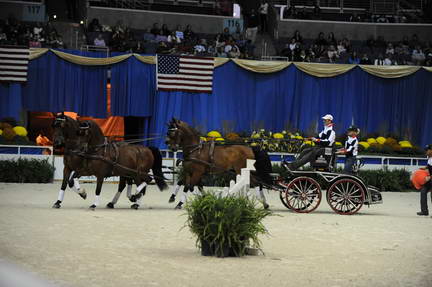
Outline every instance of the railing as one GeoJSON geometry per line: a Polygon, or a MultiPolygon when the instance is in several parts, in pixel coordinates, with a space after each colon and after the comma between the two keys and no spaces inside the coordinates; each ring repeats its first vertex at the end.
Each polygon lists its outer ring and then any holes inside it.
{"type": "Polygon", "coordinates": [[[50,163],[54,166],[53,146],[31,146],[9,145],[0,145],[0,159],[5,160],[15,160],[18,158],[29,158],[44,159],[48,159],[50,163]],[[49,150],[48,154],[44,154],[43,151],[47,151],[45,150],[49,150]],[[34,152],[36,149],[36,153],[34,152]]]}
{"type": "Polygon", "coordinates": [[[106,52],[108,58],[110,52],[109,47],[96,46],[92,45],[82,45],[80,50],[83,51],[100,52],[106,52]]]}

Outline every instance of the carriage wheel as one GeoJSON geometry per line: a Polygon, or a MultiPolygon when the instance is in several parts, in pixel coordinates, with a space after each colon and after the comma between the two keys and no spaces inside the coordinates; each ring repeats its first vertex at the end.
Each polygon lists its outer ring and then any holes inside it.
{"type": "Polygon", "coordinates": [[[336,213],[343,215],[350,215],[354,214],[360,210],[363,205],[365,196],[365,192],[363,188],[357,181],[350,179],[340,179],[331,185],[327,193],[327,199],[330,206],[336,213]]]}
{"type": "Polygon", "coordinates": [[[315,210],[319,206],[322,197],[321,188],[317,181],[309,177],[298,177],[291,181],[288,186],[285,192],[286,202],[289,208],[299,213],[309,213],[315,210]]]}
{"type": "Polygon", "coordinates": [[[280,191],[279,196],[280,194],[280,199],[282,203],[286,208],[291,209],[287,203],[285,194],[287,189],[288,184],[287,183],[283,181],[280,181],[278,182],[279,186],[286,188],[282,191],[280,191]]]}

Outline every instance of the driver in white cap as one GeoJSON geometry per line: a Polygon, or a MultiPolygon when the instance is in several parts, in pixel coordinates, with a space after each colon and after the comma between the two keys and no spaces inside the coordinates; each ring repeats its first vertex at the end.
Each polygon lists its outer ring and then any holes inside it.
{"type": "Polygon", "coordinates": [[[314,147],[308,148],[303,150],[295,161],[287,165],[290,170],[295,170],[309,162],[313,161],[319,156],[325,154],[325,147],[331,147],[334,145],[336,137],[335,131],[333,129],[333,116],[329,114],[322,117],[324,125],[324,129],[319,134],[317,138],[308,138],[311,140],[317,145],[314,147]]]}

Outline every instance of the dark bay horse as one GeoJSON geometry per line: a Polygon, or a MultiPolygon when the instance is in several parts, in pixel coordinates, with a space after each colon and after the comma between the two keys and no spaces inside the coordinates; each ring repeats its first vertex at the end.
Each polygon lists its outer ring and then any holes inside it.
{"type": "MultiPolygon", "coordinates": [[[[251,147],[243,145],[213,145],[209,142],[201,142],[198,132],[184,122],[173,118],[168,126],[168,131],[166,140],[166,144],[174,151],[181,149],[184,157],[185,185],[184,192],[193,191],[194,186],[198,185],[202,177],[207,173],[213,173],[233,170],[236,174],[240,174],[242,168],[245,168],[247,159],[256,159],[255,165],[257,178],[263,183],[271,184],[271,180],[270,176],[271,170],[271,163],[267,154],[257,149],[252,149],[251,147]]],[[[260,187],[260,194],[264,207],[268,208],[261,184],[260,187]]],[[[181,208],[182,202],[175,208],[181,208]]],[[[252,178],[251,182],[254,182],[254,178],[252,178]]]]}
{"type": "MultiPolygon", "coordinates": [[[[59,190],[58,200],[54,203],[53,208],[60,208],[63,201],[66,188],[68,185],[72,189],[84,199],[87,197],[85,190],[80,188],[79,179],[80,176],[89,176],[93,175],[90,170],[89,170],[84,167],[82,157],[72,153],[72,151],[78,150],[79,146],[79,139],[78,134],[80,130],[80,122],[73,119],[61,113],[61,114],[54,115],[55,119],[53,123],[54,135],[54,147],[57,148],[65,147],[65,153],[63,158],[64,164],[63,175],[63,179],[60,191],[59,190]]],[[[132,180],[121,176],[118,189],[120,193],[128,183],[128,197],[131,197],[132,180]]],[[[115,206],[110,202],[107,207],[113,208],[115,206]]]]}
{"type": "MultiPolygon", "coordinates": [[[[97,179],[95,203],[90,207],[93,208],[99,204],[99,197],[104,179],[105,177],[118,176],[132,179],[137,186],[136,194],[131,197],[132,200],[137,202],[130,207],[137,209],[139,207],[141,198],[145,193],[146,186],[154,179],[158,187],[162,191],[168,188],[163,175],[162,168],[162,157],[158,148],[151,148],[140,145],[135,145],[119,142],[108,142],[106,138],[99,127],[95,122],[90,120],[82,123],[80,127],[79,138],[79,142],[82,159],[86,164],[87,167],[97,179]],[[153,173],[153,177],[149,175],[151,169],[153,173]]],[[[108,207],[112,207],[117,201],[121,193],[120,189],[108,205],[108,207]]]]}

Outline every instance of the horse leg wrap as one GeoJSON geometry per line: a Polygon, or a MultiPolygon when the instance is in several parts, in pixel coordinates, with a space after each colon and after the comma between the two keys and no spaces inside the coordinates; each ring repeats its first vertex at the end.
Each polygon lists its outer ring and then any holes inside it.
{"type": "Polygon", "coordinates": [[[132,186],[133,185],[129,184],[127,186],[127,197],[130,198],[131,198],[132,192],[132,186]]]}
{"type": "Polygon", "coordinates": [[[73,181],[74,182],[73,189],[75,192],[79,194],[80,192],[80,185],[79,180],[78,178],[74,178],[73,181]]]}
{"type": "Polygon", "coordinates": [[[58,201],[62,202],[64,199],[65,190],[60,190],[58,196],[58,201]]]}
{"type": "Polygon", "coordinates": [[[117,192],[112,200],[112,204],[116,204],[117,203],[119,198],[121,194],[121,192],[117,192]]]}
{"type": "Polygon", "coordinates": [[[95,195],[95,199],[94,204],[95,206],[99,206],[100,204],[100,196],[99,195],[95,195]]]}
{"type": "Polygon", "coordinates": [[[180,203],[184,204],[185,203],[187,202],[187,196],[186,192],[183,192],[181,198],[180,199],[180,203]]]}
{"type": "Polygon", "coordinates": [[[144,182],[140,184],[137,188],[136,194],[139,194],[143,188],[147,186],[147,184],[148,183],[144,182]]]}
{"type": "Polygon", "coordinates": [[[178,193],[181,187],[181,185],[176,185],[172,193],[175,197],[178,193]]]}

